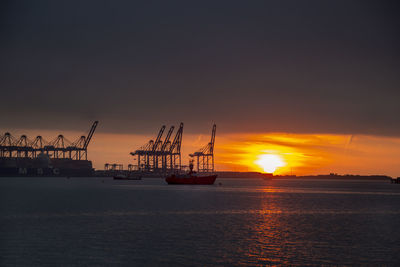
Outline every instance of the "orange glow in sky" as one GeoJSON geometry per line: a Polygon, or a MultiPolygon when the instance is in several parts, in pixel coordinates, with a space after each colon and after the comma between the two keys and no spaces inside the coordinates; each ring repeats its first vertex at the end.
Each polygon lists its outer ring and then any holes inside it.
{"type": "MultiPolygon", "coordinates": [[[[263,134],[217,134],[215,145],[215,168],[219,171],[245,171],[272,172],[276,175],[294,174],[299,175],[328,174],[332,172],[342,174],[358,174],[362,175],[375,174],[389,175],[393,177],[400,177],[400,138],[394,137],[359,135],[314,134],[265,133],[263,134]]],[[[154,135],[116,134],[97,132],[94,136],[88,150],[88,159],[93,161],[93,166],[97,169],[103,169],[105,163],[122,163],[126,169],[128,164],[135,164],[130,153],[144,144],[150,139],[155,139],[154,135]]],[[[188,154],[193,152],[207,144],[210,139],[209,134],[192,134],[184,133],[182,147],[182,165],[188,165],[188,154]]],[[[61,133],[71,141],[86,133],[79,132],[34,130],[15,130],[10,132],[16,137],[26,133],[31,139],[40,134],[47,140],[51,140],[61,133]]]]}
{"type": "Polygon", "coordinates": [[[218,169],[241,171],[272,172],[275,168],[274,175],[286,175],[290,174],[303,175],[327,174],[332,173],[370,175],[375,174],[390,175],[394,177],[400,176],[400,137],[391,137],[360,135],[307,134],[273,133],[265,134],[236,134],[217,137],[216,146],[216,161],[218,169]],[[275,155],[269,162],[263,155],[275,155]],[[280,158],[283,164],[274,157],[276,156],[280,158]]]}

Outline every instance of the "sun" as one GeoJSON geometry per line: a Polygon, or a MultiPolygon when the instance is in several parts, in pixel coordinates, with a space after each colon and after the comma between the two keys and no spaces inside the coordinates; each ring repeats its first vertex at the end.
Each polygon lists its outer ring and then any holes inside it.
{"type": "Polygon", "coordinates": [[[264,154],[260,155],[258,160],[254,162],[257,164],[261,167],[263,168],[264,172],[268,173],[272,173],[276,171],[277,168],[285,166],[286,164],[283,160],[279,155],[271,154],[264,154]]]}

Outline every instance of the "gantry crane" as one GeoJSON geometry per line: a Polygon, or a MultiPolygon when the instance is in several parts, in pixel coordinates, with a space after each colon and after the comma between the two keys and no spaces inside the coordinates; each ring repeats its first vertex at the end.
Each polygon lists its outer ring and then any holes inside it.
{"type": "Polygon", "coordinates": [[[171,145],[170,138],[174,130],[174,126],[171,126],[163,143],[161,149],[160,153],[161,159],[162,165],[161,163],[162,169],[165,172],[168,166],[167,165],[168,155],[169,149],[171,145]]]}
{"type": "Polygon", "coordinates": [[[192,158],[196,160],[196,165],[198,173],[199,172],[214,172],[214,149],[216,130],[216,124],[214,124],[212,128],[212,130],[211,139],[209,143],[198,151],[193,153],[193,154],[188,155],[192,158]]]}
{"type": "Polygon", "coordinates": [[[174,139],[171,144],[170,140],[175,127],[171,126],[163,142],[162,140],[162,136],[165,130],[165,125],[162,126],[159,132],[155,141],[151,140],[141,147],[134,152],[129,153],[136,158],[137,155],[137,168],[139,171],[156,172],[167,172],[175,168],[180,168],[181,165],[180,160],[180,150],[182,138],[183,128],[183,123],[181,123],[180,127],[177,132],[174,139]]]}
{"type": "Polygon", "coordinates": [[[181,148],[183,133],[183,128],[184,124],[180,122],[180,126],[171,145],[169,152],[170,162],[170,169],[173,170],[181,170],[181,148]]]}
{"type": "Polygon", "coordinates": [[[36,158],[41,153],[45,153],[51,158],[71,159],[80,160],[84,159],[87,160],[87,149],[99,122],[95,120],[87,136],[88,137],[82,136],[76,141],[72,143],[61,134],[50,142],[45,141],[41,136],[38,136],[31,142],[26,135],[22,135],[19,139],[15,139],[9,132],[0,137],[0,157],[31,158],[36,158]]]}
{"type": "Polygon", "coordinates": [[[151,140],[145,144],[135,151],[130,153],[133,157],[137,156],[137,166],[138,170],[143,171],[153,171],[156,167],[157,158],[156,153],[159,148],[161,148],[162,143],[161,138],[165,129],[165,125],[163,125],[160,130],[157,136],[155,141],[151,140]]]}
{"type": "MultiPolygon", "coordinates": [[[[80,152],[79,155],[78,159],[81,160],[82,157],[85,156],[85,160],[87,160],[87,149],[90,142],[93,136],[98,124],[98,121],[95,121],[92,126],[87,136],[84,141],[82,149],[79,149],[83,152],[81,156],[80,152]]],[[[81,138],[82,140],[82,137],[81,138]]]]}
{"type": "Polygon", "coordinates": [[[161,148],[163,143],[161,140],[161,139],[166,127],[167,126],[163,125],[160,130],[154,143],[153,146],[151,153],[149,155],[152,162],[152,167],[150,167],[154,170],[157,170],[159,167],[159,156],[161,148]]]}

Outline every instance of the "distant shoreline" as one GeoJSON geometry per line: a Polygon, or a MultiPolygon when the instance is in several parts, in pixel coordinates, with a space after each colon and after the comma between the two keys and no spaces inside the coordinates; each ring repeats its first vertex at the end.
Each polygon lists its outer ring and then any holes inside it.
{"type": "MultiPolygon", "coordinates": [[[[299,180],[303,179],[326,180],[369,180],[390,181],[394,178],[386,175],[340,175],[336,174],[320,175],[305,175],[301,176],[293,175],[274,175],[270,173],[252,172],[245,172],[223,171],[218,171],[214,173],[216,173],[219,179],[256,179],[273,180],[286,179],[299,180]]],[[[0,174],[0,178],[21,178],[28,177],[33,178],[37,177],[66,178],[94,178],[98,178],[113,177],[114,173],[107,173],[102,170],[98,170],[91,176],[67,176],[63,175],[57,176],[17,176],[8,176],[0,174]]],[[[142,178],[161,178],[163,177],[161,173],[144,173],[142,178]]]]}
{"type": "Polygon", "coordinates": [[[251,178],[274,179],[313,179],[322,180],[326,179],[349,180],[391,180],[392,177],[384,175],[340,175],[336,174],[320,175],[306,175],[302,176],[290,175],[274,175],[269,173],[251,172],[231,172],[227,171],[225,172],[215,172],[218,174],[218,178],[251,178]]]}

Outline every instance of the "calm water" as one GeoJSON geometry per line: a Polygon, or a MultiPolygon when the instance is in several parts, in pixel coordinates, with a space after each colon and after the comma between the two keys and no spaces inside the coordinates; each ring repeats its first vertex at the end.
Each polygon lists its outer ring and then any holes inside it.
{"type": "Polygon", "coordinates": [[[400,186],[384,182],[358,181],[275,180],[269,181],[257,180],[217,179],[223,186],[174,186],[165,184],[162,179],[150,179],[139,181],[116,181],[106,178],[70,178],[1,178],[0,183],[0,266],[72,266],[76,265],[97,266],[124,265],[128,266],[155,265],[262,265],[271,264],[294,265],[357,265],[361,264],[380,265],[400,265],[400,186]]]}

